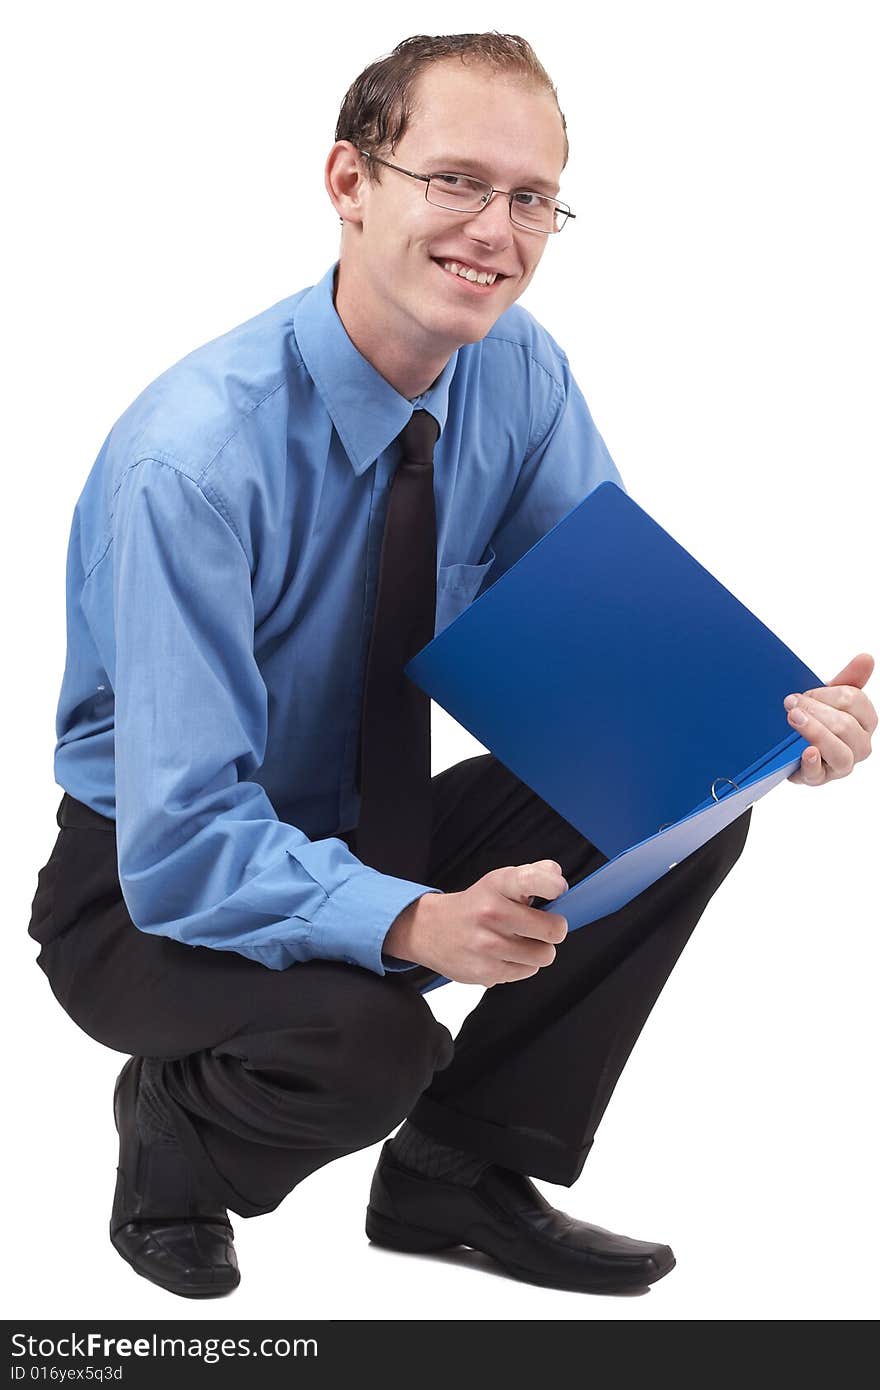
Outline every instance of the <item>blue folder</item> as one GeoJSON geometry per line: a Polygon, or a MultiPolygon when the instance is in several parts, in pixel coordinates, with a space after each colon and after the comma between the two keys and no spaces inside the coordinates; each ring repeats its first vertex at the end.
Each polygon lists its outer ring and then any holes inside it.
{"type": "Polygon", "coordinates": [[[618,486],[606,481],[592,492],[406,665],[406,674],[605,855],[609,862],[543,909],[559,912],[575,930],[623,906],[729,824],[794,770],[808,742],[790,729],[782,703],[787,693],[822,687],[824,682],[618,486]]]}

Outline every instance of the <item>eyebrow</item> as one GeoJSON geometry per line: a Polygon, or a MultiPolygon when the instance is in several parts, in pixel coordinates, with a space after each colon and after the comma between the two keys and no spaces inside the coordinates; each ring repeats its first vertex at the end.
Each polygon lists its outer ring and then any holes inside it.
{"type": "MultiPolygon", "coordinates": [[[[488,166],[479,161],[469,159],[456,155],[441,154],[424,162],[428,165],[434,166],[435,172],[464,172],[473,171],[488,178],[488,166]]],[[[546,191],[552,196],[558,196],[560,186],[549,179],[538,176],[528,176],[515,184],[515,190],[541,189],[546,191]]]]}

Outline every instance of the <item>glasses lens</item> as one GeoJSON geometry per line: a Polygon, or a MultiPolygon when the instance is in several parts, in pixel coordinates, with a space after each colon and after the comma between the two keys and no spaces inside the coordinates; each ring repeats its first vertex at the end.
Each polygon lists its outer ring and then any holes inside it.
{"type": "MultiPolygon", "coordinates": [[[[461,212],[478,211],[484,206],[491,191],[490,185],[463,175],[450,173],[432,175],[427,187],[427,198],[434,205],[461,212]]],[[[514,194],[511,209],[511,218],[518,226],[547,234],[559,231],[567,219],[567,211],[559,208],[553,200],[527,191],[520,191],[514,194]]]]}
{"type": "Polygon", "coordinates": [[[553,200],[527,191],[514,193],[511,208],[511,218],[518,225],[547,234],[559,231],[567,218],[567,213],[558,207],[553,200]]]}
{"type": "Polygon", "coordinates": [[[442,173],[431,176],[427,191],[428,200],[436,205],[461,211],[477,210],[484,204],[486,197],[491,191],[490,186],[466,176],[449,173],[442,173]]]}

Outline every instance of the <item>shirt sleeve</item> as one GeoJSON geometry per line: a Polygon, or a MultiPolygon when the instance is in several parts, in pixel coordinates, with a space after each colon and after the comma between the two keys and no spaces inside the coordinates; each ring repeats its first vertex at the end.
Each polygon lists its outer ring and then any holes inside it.
{"type": "MultiPolygon", "coordinates": [[[[193,480],[169,464],[148,458],[128,468],[116,494],[112,548],[115,641],[115,764],[118,867],[123,898],[137,928],[189,944],[234,951],[276,970],[316,957],[345,961],[384,974],[382,943],[392,922],[407,905],[433,888],[379,873],[360,862],[339,837],[312,841],[298,827],[280,822],[264,789],[250,778],[263,762],[267,743],[268,695],[254,652],[254,607],[248,557],[232,525],[193,480]]],[[[405,969],[409,964],[388,958],[387,969],[405,969]]]]}
{"type": "Polygon", "coordinates": [[[611,480],[624,489],[622,479],[594,422],[584,397],[573,376],[567,356],[558,348],[561,367],[561,380],[554,380],[532,438],[511,498],[491,541],[496,556],[489,579],[493,583],[598,485],[611,480]]]}

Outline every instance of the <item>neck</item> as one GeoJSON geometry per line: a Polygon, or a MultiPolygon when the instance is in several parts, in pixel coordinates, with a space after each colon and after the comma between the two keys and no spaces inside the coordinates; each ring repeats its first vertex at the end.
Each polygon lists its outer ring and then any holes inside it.
{"type": "Polygon", "coordinates": [[[348,336],[360,353],[391,386],[407,399],[413,400],[429,389],[441,374],[453,352],[435,350],[419,355],[394,332],[393,326],[382,314],[381,308],[369,307],[362,296],[357,293],[341,261],[335,272],[333,286],[333,303],[348,336]]]}

